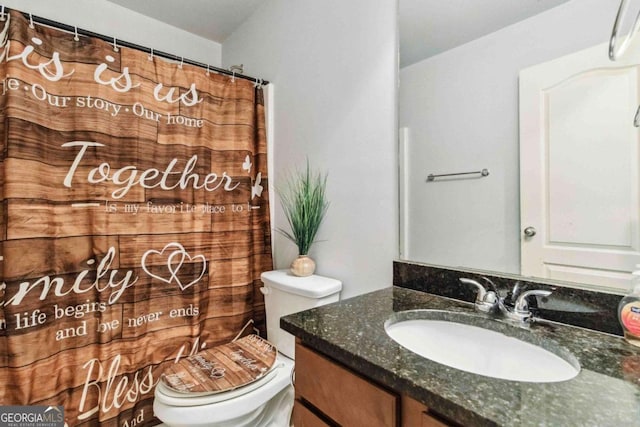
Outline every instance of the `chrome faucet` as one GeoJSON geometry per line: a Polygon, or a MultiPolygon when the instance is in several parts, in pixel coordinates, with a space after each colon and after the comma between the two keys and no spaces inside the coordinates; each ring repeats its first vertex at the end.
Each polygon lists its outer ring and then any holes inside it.
{"type": "Polygon", "coordinates": [[[527,323],[533,321],[533,314],[529,308],[528,298],[532,296],[548,296],[553,292],[546,290],[530,290],[520,293],[520,283],[517,281],[511,293],[511,298],[515,298],[512,309],[505,304],[505,297],[500,296],[498,289],[492,281],[482,275],[482,279],[488,283],[490,288],[489,290],[477,281],[473,279],[463,278],[459,278],[460,282],[464,284],[471,285],[477,288],[475,307],[478,311],[489,313],[495,312],[500,313],[508,319],[521,323],[527,323]]]}

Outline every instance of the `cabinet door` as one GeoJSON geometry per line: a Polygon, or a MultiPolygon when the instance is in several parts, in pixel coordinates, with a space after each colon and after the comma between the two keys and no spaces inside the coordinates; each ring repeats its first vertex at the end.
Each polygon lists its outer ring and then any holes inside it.
{"type": "Polygon", "coordinates": [[[297,343],[296,348],[296,380],[295,387],[297,399],[308,402],[338,424],[345,426],[391,427],[397,427],[398,406],[399,400],[397,396],[377,386],[309,349],[297,343]]]}
{"type": "Polygon", "coordinates": [[[403,394],[402,399],[402,427],[451,427],[456,425],[446,421],[432,412],[427,406],[403,394]]]}
{"type": "Polygon", "coordinates": [[[294,427],[332,427],[326,423],[318,417],[297,400],[294,403],[293,415],[294,427]]]}
{"type": "Polygon", "coordinates": [[[422,413],[421,427],[450,427],[450,424],[446,424],[440,420],[436,418],[435,418],[427,413],[422,413]]]}

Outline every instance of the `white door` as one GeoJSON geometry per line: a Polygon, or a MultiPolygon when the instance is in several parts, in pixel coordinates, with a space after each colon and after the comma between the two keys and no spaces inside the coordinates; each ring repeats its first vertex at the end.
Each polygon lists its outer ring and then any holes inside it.
{"type": "Polygon", "coordinates": [[[631,272],[640,261],[638,145],[639,131],[632,122],[640,101],[640,50],[636,47],[615,63],[607,58],[607,45],[602,45],[523,70],[520,74],[520,161],[521,193],[521,271],[523,275],[572,281],[620,290],[629,290],[631,272]]]}

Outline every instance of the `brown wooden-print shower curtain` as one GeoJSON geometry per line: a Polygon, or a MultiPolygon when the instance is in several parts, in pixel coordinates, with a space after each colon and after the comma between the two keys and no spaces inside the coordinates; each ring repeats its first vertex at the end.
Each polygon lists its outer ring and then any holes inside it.
{"type": "Polygon", "coordinates": [[[0,35],[0,100],[2,156],[0,166],[2,282],[0,292],[0,405],[64,405],[67,425],[137,426],[154,424],[152,411],[153,391],[164,366],[201,349],[230,341],[250,318],[264,329],[264,303],[259,291],[259,273],[271,269],[266,150],[262,91],[250,82],[214,74],[196,67],[175,65],[132,49],[118,48],[98,39],[81,37],[40,26],[29,28],[29,20],[13,10],[0,35]]]}

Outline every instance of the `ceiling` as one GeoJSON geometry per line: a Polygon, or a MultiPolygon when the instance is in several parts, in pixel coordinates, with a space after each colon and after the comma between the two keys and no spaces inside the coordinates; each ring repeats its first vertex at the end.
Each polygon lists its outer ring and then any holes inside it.
{"type": "Polygon", "coordinates": [[[184,1],[168,0],[107,0],[129,9],[218,43],[222,42],[237,29],[265,0],[188,0],[184,1]]]}
{"type": "MultiPolygon", "coordinates": [[[[483,36],[564,3],[570,0],[399,0],[400,38],[401,68],[483,36]]],[[[179,3],[174,0],[108,0],[114,3],[216,42],[221,43],[238,28],[265,0],[191,0],[179,3]]]]}
{"type": "Polygon", "coordinates": [[[400,46],[401,68],[473,40],[567,2],[567,0],[399,0],[400,6],[399,16],[400,24],[400,46]]]}

